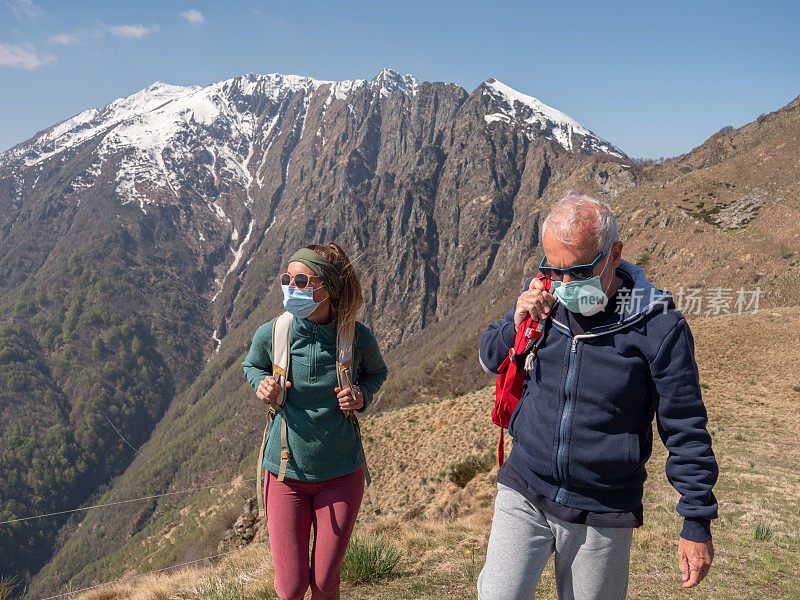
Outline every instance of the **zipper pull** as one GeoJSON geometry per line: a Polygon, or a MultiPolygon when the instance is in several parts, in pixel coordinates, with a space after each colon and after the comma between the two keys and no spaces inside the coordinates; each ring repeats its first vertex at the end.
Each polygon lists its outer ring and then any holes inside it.
{"type": "Polygon", "coordinates": [[[577,337],[573,337],[572,340],[571,351],[573,354],[576,353],[576,348],[578,340],[578,338],[577,337]]]}

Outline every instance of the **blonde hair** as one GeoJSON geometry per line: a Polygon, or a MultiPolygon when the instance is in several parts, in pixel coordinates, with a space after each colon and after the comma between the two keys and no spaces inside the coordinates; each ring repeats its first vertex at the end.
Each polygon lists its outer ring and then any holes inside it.
{"type": "Polygon", "coordinates": [[[363,304],[362,289],[360,282],[352,263],[342,248],[333,242],[326,245],[319,245],[313,244],[305,247],[318,254],[337,269],[341,278],[341,290],[336,301],[331,296],[331,308],[337,323],[337,333],[344,339],[350,338],[354,339],[355,326],[357,313],[363,304]]]}

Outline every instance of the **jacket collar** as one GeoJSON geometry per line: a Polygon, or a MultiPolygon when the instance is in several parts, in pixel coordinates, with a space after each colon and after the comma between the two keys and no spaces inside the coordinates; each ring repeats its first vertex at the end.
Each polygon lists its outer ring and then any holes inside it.
{"type": "Polygon", "coordinates": [[[675,308],[671,293],[657,288],[647,278],[643,269],[634,264],[622,259],[618,268],[630,275],[634,282],[631,296],[626,303],[625,308],[621,322],[629,322],[645,315],[659,310],[664,311],[675,308]]]}
{"type": "Polygon", "coordinates": [[[325,324],[318,324],[303,318],[295,316],[292,321],[292,332],[302,337],[310,337],[314,334],[321,342],[335,344],[336,342],[336,321],[333,317],[331,321],[325,324]]]}

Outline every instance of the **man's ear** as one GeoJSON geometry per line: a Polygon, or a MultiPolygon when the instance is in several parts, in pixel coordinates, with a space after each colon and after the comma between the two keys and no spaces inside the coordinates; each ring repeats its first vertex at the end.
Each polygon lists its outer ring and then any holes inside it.
{"type": "Polygon", "coordinates": [[[623,242],[619,241],[613,245],[611,252],[611,262],[615,265],[615,269],[618,265],[621,258],[623,246],[624,246],[623,242]]]}

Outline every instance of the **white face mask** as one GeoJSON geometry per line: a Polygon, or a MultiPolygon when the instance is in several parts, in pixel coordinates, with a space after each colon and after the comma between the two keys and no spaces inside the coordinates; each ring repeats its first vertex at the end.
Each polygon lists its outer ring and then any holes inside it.
{"type": "Polygon", "coordinates": [[[560,302],[571,312],[589,316],[599,313],[605,308],[608,302],[607,291],[610,287],[611,280],[604,291],[601,285],[600,276],[605,270],[610,256],[609,252],[600,275],[595,276],[585,280],[576,280],[568,283],[553,281],[553,293],[560,302]]]}

